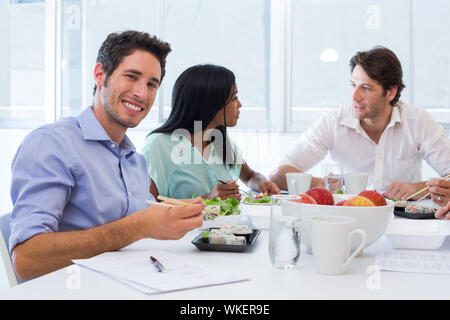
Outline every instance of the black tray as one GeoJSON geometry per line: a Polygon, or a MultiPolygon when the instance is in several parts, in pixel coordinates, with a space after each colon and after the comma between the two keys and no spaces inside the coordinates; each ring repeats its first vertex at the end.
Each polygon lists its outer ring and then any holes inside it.
{"type": "Polygon", "coordinates": [[[409,213],[405,212],[405,208],[403,207],[394,207],[394,215],[406,218],[413,219],[435,219],[435,217],[434,212],[436,211],[435,209],[433,213],[409,213]]]}
{"type": "MultiPolygon", "coordinates": [[[[204,241],[202,237],[204,232],[201,232],[195,239],[191,241],[197,248],[201,250],[212,251],[217,251],[238,252],[242,252],[246,250],[254,244],[259,235],[261,231],[260,229],[252,229],[253,232],[250,237],[250,241],[245,245],[233,245],[215,244],[211,244],[204,241]]],[[[216,228],[210,228],[209,231],[212,229],[218,229],[216,228]]]]}

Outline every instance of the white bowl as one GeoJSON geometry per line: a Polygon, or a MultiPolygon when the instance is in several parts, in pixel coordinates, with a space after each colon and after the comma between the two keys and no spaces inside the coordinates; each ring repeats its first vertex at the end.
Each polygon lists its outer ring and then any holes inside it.
{"type": "Polygon", "coordinates": [[[411,220],[398,218],[391,221],[386,231],[386,236],[391,242],[395,248],[408,249],[439,249],[449,234],[450,221],[440,220],[411,220]]]}
{"type": "Polygon", "coordinates": [[[219,216],[217,217],[213,220],[204,220],[201,229],[218,228],[222,226],[233,226],[238,225],[240,220],[242,216],[242,211],[241,214],[237,215],[219,216]]]}
{"type": "Polygon", "coordinates": [[[262,229],[269,229],[270,225],[270,211],[271,207],[270,203],[249,203],[241,202],[240,208],[247,217],[253,228],[262,229]]]}
{"type": "MultiPolygon", "coordinates": [[[[334,206],[300,203],[300,212],[302,223],[302,242],[307,248],[310,253],[311,251],[310,237],[311,231],[311,225],[308,218],[314,216],[330,215],[337,216],[346,216],[355,218],[356,220],[354,227],[356,229],[362,229],[366,231],[367,235],[367,240],[366,247],[372,244],[380,238],[385,232],[390,222],[393,218],[394,202],[387,200],[387,206],[365,207],[334,206]]],[[[335,203],[337,203],[342,200],[346,200],[356,195],[348,194],[337,195],[333,195],[335,203]]],[[[352,250],[356,248],[360,242],[360,239],[355,238],[352,244],[352,250]]]]}

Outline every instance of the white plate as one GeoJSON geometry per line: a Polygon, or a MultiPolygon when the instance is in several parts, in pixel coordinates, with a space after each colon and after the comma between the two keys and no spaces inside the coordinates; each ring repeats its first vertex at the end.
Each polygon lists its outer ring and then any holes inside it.
{"type": "Polygon", "coordinates": [[[254,203],[246,202],[242,201],[241,204],[245,205],[249,205],[264,206],[269,206],[271,205],[270,201],[269,203],[254,203]]]}
{"type": "Polygon", "coordinates": [[[421,220],[399,219],[393,219],[389,225],[385,233],[387,237],[391,242],[395,248],[410,249],[431,249],[429,250],[438,249],[442,245],[449,233],[450,221],[440,220],[421,220]]]}

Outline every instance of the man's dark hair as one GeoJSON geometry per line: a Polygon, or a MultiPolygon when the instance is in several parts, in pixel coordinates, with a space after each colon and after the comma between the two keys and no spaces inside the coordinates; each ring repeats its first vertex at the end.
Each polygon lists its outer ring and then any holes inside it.
{"type": "MultiPolygon", "coordinates": [[[[122,61],[124,57],[128,56],[136,50],[141,50],[146,51],[154,55],[159,60],[161,67],[161,76],[160,83],[164,77],[165,73],[166,56],[171,52],[170,45],[167,43],[160,40],[155,36],[151,36],[147,33],[129,30],[121,33],[110,33],[100,47],[97,58],[96,63],[101,63],[106,76],[105,81],[105,85],[106,85],[108,78],[122,61]]],[[[97,86],[95,84],[93,92],[95,96],[97,86]]]]}
{"type": "Polygon", "coordinates": [[[362,67],[369,77],[377,81],[384,88],[384,93],[393,87],[397,87],[397,93],[393,100],[389,103],[393,106],[398,102],[401,92],[405,87],[405,86],[402,80],[403,74],[401,64],[396,55],[390,50],[382,46],[378,46],[368,51],[362,51],[358,52],[351,58],[350,62],[351,72],[353,72],[354,68],[358,65],[362,67]]]}

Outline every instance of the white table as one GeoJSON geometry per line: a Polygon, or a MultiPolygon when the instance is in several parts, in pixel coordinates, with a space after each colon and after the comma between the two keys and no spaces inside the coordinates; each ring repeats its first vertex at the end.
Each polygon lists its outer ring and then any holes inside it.
{"type": "MultiPolygon", "coordinates": [[[[374,244],[364,250],[363,254],[355,259],[349,266],[346,274],[338,276],[326,276],[318,274],[314,270],[312,257],[303,249],[299,268],[289,271],[276,270],[271,266],[268,256],[268,231],[262,231],[254,246],[248,251],[241,253],[199,251],[191,242],[201,231],[195,230],[178,241],[162,241],[147,239],[139,241],[122,250],[165,250],[175,253],[187,254],[200,261],[219,267],[247,272],[251,273],[251,280],[241,282],[154,295],[147,295],[95,272],[76,266],[67,267],[0,292],[0,299],[177,299],[246,299],[373,299],[450,299],[450,275],[445,275],[390,272],[383,271],[379,274],[379,288],[373,288],[369,285],[376,275],[368,273],[368,267],[374,264],[374,258],[376,254],[393,248],[388,239],[384,236],[374,244]],[[79,287],[72,282],[75,272],[79,272],[79,287]]],[[[450,253],[450,237],[449,236],[439,250],[450,253]]]]}

